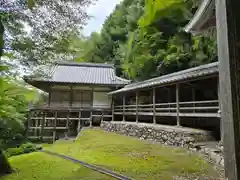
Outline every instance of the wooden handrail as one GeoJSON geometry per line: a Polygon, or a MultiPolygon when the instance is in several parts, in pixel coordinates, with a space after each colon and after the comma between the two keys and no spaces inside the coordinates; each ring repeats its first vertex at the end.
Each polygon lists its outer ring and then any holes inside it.
{"type": "MultiPolygon", "coordinates": [[[[197,104],[208,104],[215,103],[219,103],[219,101],[217,100],[211,100],[209,101],[195,101],[183,102],[179,102],[180,105],[197,104]]],[[[172,102],[174,103],[156,103],[155,106],[165,106],[172,105],[176,105],[176,102],[172,102]]],[[[154,105],[155,104],[139,104],[138,107],[150,107],[154,105]]],[[[136,107],[136,105],[125,105],[125,108],[130,107],[136,107]]],[[[121,108],[124,106],[118,105],[120,106],[115,106],[115,108],[118,107],[116,108],[121,108]]]]}

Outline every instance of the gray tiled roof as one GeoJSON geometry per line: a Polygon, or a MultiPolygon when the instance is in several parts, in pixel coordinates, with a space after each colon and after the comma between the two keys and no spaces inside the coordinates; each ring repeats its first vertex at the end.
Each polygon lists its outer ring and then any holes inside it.
{"type": "Polygon", "coordinates": [[[56,63],[56,64],[53,69],[49,79],[41,80],[42,81],[48,82],[67,83],[89,84],[110,85],[125,85],[129,83],[131,81],[116,76],[114,66],[111,64],[106,64],[88,63],[60,62],[61,63],[56,63]]]}
{"type": "Polygon", "coordinates": [[[134,83],[127,85],[123,88],[109,93],[110,94],[115,94],[128,91],[145,88],[154,86],[167,84],[170,83],[178,82],[191,79],[198,77],[211,75],[213,74],[217,74],[219,69],[218,68],[218,62],[214,62],[216,63],[212,63],[204,65],[203,65],[185,70],[162,76],[154,78],[140,82],[134,83]]]}
{"type": "Polygon", "coordinates": [[[202,1],[199,7],[194,16],[184,28],[186,32],[193,32],[191,33],[196,34],[200,33],[201,29],[208,20],[212,15],[214,13],[215,1],[216,0],[202,0],[202,1]]]}

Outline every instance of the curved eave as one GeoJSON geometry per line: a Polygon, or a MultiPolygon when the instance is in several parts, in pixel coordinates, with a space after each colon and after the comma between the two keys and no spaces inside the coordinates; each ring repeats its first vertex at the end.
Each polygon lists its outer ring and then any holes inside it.
{"type": "Polygon", "coordinates": [[[48,80],[34,79],[29,78],[25,77],[24,76],[24,81],[29,84],[33,86],[46,92],[49,92],[50,88],[53,84],[58,85],[56,84],[67,85],[85,85],[96,86],[107,87],[111,87],[116,88],[116,87],[120,88],[124,87],[127,83],[128,82],[116,82],[112,84],[106,84],[90,83],[73,82],[60,82],[48,80]]]}
{"type": "Polygon", "coordinates": [[[114,91],[107,93],[110,95],[121,93],[138,90],[139,89],[149,88],[159,86],[164,86],[185,81],[193,81],[197,79],[204,78],[212,77],[213,76],[217,76],[218,72],[218,62],[213,62],[215,63],[211,63],[192,68],[173,73],[161,76],[143,81],[142,82],[134,83],[127,85],[124,88],[114,91]]]}
{"type": "Polygon", "coordinates": [[[210,28],[205,26],[205,25],[212,17],[215,5],[215,0],[203,0],[203,1],[192,19],[191,20],[185,27],[184,29],[186,32],[190,32],[194,34],[196,34],[200,33],[206,29],[210,28]]]}

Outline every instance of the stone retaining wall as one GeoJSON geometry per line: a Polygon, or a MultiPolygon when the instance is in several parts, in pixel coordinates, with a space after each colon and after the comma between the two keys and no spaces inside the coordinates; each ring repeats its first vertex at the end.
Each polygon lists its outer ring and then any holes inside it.
{"type": "Polygon", "coordinates": [[[190,148],[194,147],[194,143],[199,142],[206,141],[210,141],[214,140],[213,136],[212,136],[211,132],[202,130],[188,128],[176,127],[174,126],[158,125],[143,123],[121,122],[109,122],[103,121],[101,124],[101,128],[107,131],[114,132],[125,135],[129,136],[133,136],[137,137],[141,139],[151,140],[167,145],[183,147],[190,148]]]}

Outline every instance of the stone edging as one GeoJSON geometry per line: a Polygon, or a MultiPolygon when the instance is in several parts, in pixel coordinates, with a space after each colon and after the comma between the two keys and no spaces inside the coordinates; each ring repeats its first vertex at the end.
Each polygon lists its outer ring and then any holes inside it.
{"type": "Polygon", "coordinates": [[[148,140],[156,142],[162,144],[170,146],[175,146],[189,149],[191,151],[197,152],[203,154],[210,161],[217,166],[224,167],[224,160],[222,150],[215,148],[216,149],[207,147],[204,143],[209,141],[213,141],[213,137],[209,131],[200,130],[188,128],[182,128],[171,126],[159,125],[155,125],[143,123],[119,122],[111,122],[101,121],[101,129],[111,132],[115,132],[121,134],[129,136],[133,136],[138,138],[142,140],[148,140]],[[199,144],[200,141],[203,144],[199,144]]]}

